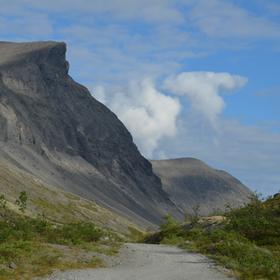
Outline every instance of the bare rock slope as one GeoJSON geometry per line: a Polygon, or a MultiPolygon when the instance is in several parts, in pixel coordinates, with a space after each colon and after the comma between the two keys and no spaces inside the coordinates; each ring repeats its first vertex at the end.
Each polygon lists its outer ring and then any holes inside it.
{"type": "Polygon", "coordinates": [[[28,194],[26,215],[33,217],[43,216],[56,223],[70,223],[89,222],[93,222],[99,227],[111,229],[121,235],[129,235],[136,230],[142,230],[135,225],[135,224],[121,216],[98,205],[92,201],[83,198],[72,193],[63,191],[38,179],[38,177],[16,167],[12,164],[4,163],[1,159],[0,166],[0,194],[4,194],[7,202],[6,207],[18,214],[22,214],[16,202],[22,190],[28,194]]]}
{"type": "Polygon", "coordinates": [[[250,197],[252,196],[252,192],[238,180],[225,171],[218,170],[214,169],[197,159],[191,158],[180,158],[182,159],[164,160],[152,161],[153,169],[156,174],[161,178],[164,190],[168,193],[175,204],[185,212],[192,214],[196,212],[201,215],[209,215],[218,210],[224,210],[227,204],[233,207],[238,207],[249,201],[250,197]]]}
{"type": "Polygon", "coordinates": [[[94,201],[143,225],[158,224],[162,216],[169,212],[180,217],[180,212],[162,188],[161,181],[153,172],[151,163],[141,156],[134,143],[130,134],[124,126],[110,110],[93,98],[87,89],[74,81],[68,74],[69,65],[65,58],[66,48],[65,43],[50,42],[18,43],[0,42],[0,160],[2,164],[6,163],[37,177],[44,182],[94,201]]]}

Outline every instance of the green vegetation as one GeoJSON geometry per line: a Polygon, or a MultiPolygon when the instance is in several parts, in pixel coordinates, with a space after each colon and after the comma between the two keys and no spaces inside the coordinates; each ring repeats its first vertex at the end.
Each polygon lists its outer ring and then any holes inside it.
{"type": "Polygon", "coordinates": [[[27,193],[25,191],[21,191],[23,192],[20,192],[19,198],[16,201],[16,205],[20,206],[19,207],[19,209],[21,212],[25,212],[27,205],[27,193]]]}
{"type": "Polygon", "coordinates": [[[2,195],[0,195],[0,208],[5,209],[7,205],[7,202],[5,197],[2,193],[2,195]]]}
{"type": "Polygon", "coordinates": [[[140,230],[134,227],[130,226],[128,226],[129,233],[127,235],[127,239],[131,242],[135,242],[137,243],[138,241],[143,239],[145,235],[144,231],[140,231],[140,230]]]}
{"type": "Polygon", "coordinates": [[[161,227],[160,232],[146,237],[145,241],[151,243],[161,243],[177,245],[183,248],[204,254],[212,258],[233,272],[235,276],[241,279],[280,279],[280,195],[267,200],[264,202],[257,198],[252,199],[251,203],[240,209],[232,210],[231,208],[225,215],[225,217],[216,217],[202,218],[198,220],[194,219],[181,225],[175,222],[170,216],[166,217],[165,223],[161,227]]]}
{"type": "MultiPolygon", "coordinates": [[[[50,272],[54,269],[81,268],[101,266],[103,265],[101,260],[96,258],[95,253],[111,255],[118,252],[118,249],[122,241],[118,235],[110,230],[105,230],[98,227],[92,223],[84,222],[63,224],[53,223],[47,220],[43,215],[36,218],[31,218],[21,214],[17,214],[6,207],[5,197],[0,195],[0,280],[17,279],[30,279],[35,276],[40,276],[50,272]]],[[[19,196],[17,205],[20,211],[24,212],[27,204],[27,194],[23,192],[19,196]]]]}

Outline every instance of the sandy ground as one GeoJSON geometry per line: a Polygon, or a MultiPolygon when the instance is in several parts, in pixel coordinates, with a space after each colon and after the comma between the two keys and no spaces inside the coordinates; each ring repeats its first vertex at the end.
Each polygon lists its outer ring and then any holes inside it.
{"type": "Polygon", "coordinates": [[[99,269],[76,270],[64,272],[58,272],[43,280],[219,280],[234,279],[227,276],[219,270],[217,268],[210,260],[203,256],[198,254],[189,253],[175,247],[160,245],[138,244],[126,244],[121,250],[118,256],[111,262],[111,267],[99,269]]]}

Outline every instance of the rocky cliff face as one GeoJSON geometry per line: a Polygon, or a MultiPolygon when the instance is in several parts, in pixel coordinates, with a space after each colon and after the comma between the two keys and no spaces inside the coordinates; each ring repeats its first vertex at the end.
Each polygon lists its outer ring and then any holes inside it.
{"type": "Polygon", "coordinates": [[[168,212],[179,216],[180,212],[163,190],[160,179],[153,173],[151,164],[140,154],[133,142],[131,135],[124,126],[111,111],[92,97],[86,88],[76,83],[68,74],[69,65],[65,58],[66,48],[65,43],[49,42],[25,43],[12,43],[0,42],[0,151],[1,161],[6,161],[36,176],[47,183],[51,184],[85,197],[135,220],[142,224],[159,223],[161,217],[168,212]]]}
{"type": "Polygon", "coordinates": [[[225,210],[226,206],[238,207],[249,201],[250,197],[252,196],[252,192],[238,180],[226,172],[213,169],[201,161],[193,158],[183,158],[179,159],[169,160],[152,161],[154,172],[161,178],[164,190],[168,193],[175,204],[185,212],[192,214],[196,212],[201,215],[210,215],[220,210],[225,210]]]}

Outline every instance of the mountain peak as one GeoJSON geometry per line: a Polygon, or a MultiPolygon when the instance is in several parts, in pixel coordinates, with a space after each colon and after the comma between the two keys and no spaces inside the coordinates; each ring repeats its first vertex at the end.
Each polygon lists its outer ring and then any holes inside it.
{"type": "Polygon", "coordinates": [[[46,42],[15,43],[9,42],[0,42],[0,69],[1,81],[6,89],[19,94],[36,98],[46,94],[46,85],[50,83],[55,83],[67,80],[68,76],[69,65],[66,59],[66,44],[62,42],[44,41],[46,42]]]}
{"type": "Polygon", "coordinates": [[[205,215],[210,215],[218,209],[224,211],[229,204],[232,207],[239,207],[248,202],[252,194],[250,190],[238,180],[225,171],[215,170],[202,161],[194,158],[181,158],[179,159],[175,159],[152,161],[153,169],[156,174],[160,177],[163,185],[163,189],[167,192],[175,204],[189,213],[193,212],[195,207],[199,206],[200,214],[205,215]]]}
{"type": "Polygon", "coordinates": [[[28,62],[31,59],[36,59],[44,57],[48,60],[53,57],[59,57],[65,59],[66,48],[66,44],[63,42],[48,41],[28,42],[21,42],[17,43],[11,42],[6,42],[0,41],[0,51],[1,55],[0,60],[0,65],[10,64],[14,63],[18,61],[24,61],[28,62]]]}

